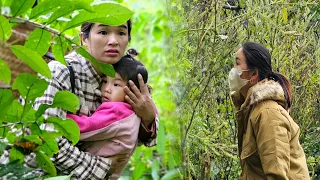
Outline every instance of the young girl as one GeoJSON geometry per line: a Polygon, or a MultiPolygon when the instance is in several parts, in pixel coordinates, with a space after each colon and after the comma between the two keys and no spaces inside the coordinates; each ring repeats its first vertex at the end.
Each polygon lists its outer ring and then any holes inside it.
{"type": "Polygon", "coordinates": [[[72,114],[68,114],[67,117],[73,119],[79,126],[81,134],[80,139],[83,143],[79,145],[80,149],[81,149],[95,155],[110,158],[112,159],[112,163],[110,171],[108,173],[110,179],[117,179],[125,167],[137,144],[139,130],[141,119],[136,115],[131,106],[125,100],[126,93],[124,91],[124,87],[128,85],[129,80],[133,81],[139,89],[138,74],[142,76],[144,83],[147,83],[148,75],[147,71],[141,62],[139,62],[129,55],[122,57],[120,61],[113,65],[117,75],[113,78],[107,76],[103,78],[103,83],[101,87],[101,99],[102,103],[90,117],[86,116],[79,116],[72,114]]]}
{"type": "Polygon", "coordinates": [[[288,112],[292,104],[291,86],[289,81],[286,77],[279,73],[272,71],[271,60],[271,56],[267,48],[258,43],[252,42],[247,42],[236,52],[236,66],[230,71],[229,78],[229,82],[232,99],[237,111],[236,115],[238,130],[238,146],[241,166],[242,168],[241,179],[298,179],[310,179],[306,161],[305,154],[299,142],[300,128],[291,117],[288,112]]]}

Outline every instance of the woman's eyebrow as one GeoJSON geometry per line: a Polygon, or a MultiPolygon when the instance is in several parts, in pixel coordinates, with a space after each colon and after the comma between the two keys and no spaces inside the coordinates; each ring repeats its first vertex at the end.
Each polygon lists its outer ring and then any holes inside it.
{"type": "MultiPolygon", "coordinates": [[[[125,29],[127,29],[129,28],[125,25],[119,25],[121,26],[117,26],[117,27],[125,29]]],[[[98,27],[111,27],[109,25],[99,24],[98,27]]]]}

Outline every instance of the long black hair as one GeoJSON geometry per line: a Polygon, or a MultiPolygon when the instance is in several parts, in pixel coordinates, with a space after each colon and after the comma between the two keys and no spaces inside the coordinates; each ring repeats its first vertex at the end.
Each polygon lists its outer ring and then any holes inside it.
{"type": "Polygon", "coordinates": [[[255,42],[248,42],[242,45],[243,52],[246,58],[246,62],[248,66],[249,69],[258,70],[259,72],[259,80],[262,80],[266,78],[271,79],[278,82],[281,85],[284,92],[285,100],[285,109],[288,109],[287,110],[291,107],[292,103],[292,94],[290,81],[283,74],[276,72],[272,71],[271,56],[269,51],[266,47],[259,43],[255,42]]]}

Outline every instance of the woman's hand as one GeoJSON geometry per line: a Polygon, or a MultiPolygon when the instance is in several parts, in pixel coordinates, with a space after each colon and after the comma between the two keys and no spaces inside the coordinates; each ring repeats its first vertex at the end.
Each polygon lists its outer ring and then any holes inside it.
{"type": "Polygon", "coordinates": [[[133,109],[138,116],[141,117],[142,121],[147,128],[152,123],[156,116],[156,110],[155,105],[152,99],[147,86],[144,82],[141,75],[139,73],[138,75],[138,79],[140,87],[140,91],[130,79],[129,83],[131,90],[127,87],[124,87],[124,90],[127,95],[126,94],[125,99],[133,108],[133,109]]]}

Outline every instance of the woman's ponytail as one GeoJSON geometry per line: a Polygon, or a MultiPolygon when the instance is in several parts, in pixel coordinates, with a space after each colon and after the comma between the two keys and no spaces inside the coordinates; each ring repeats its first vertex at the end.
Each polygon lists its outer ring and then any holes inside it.
{"type": "Polygon", "coordinates": [[[287,110],[291,107],[292,103],[292,95],[291,84],[287,77],[280,73],[272,72],[267,75],[268,80],[269,79],[271,79],[277,82],[281,85],[284,92],[285,100],[285,109],[287,110]]]}

